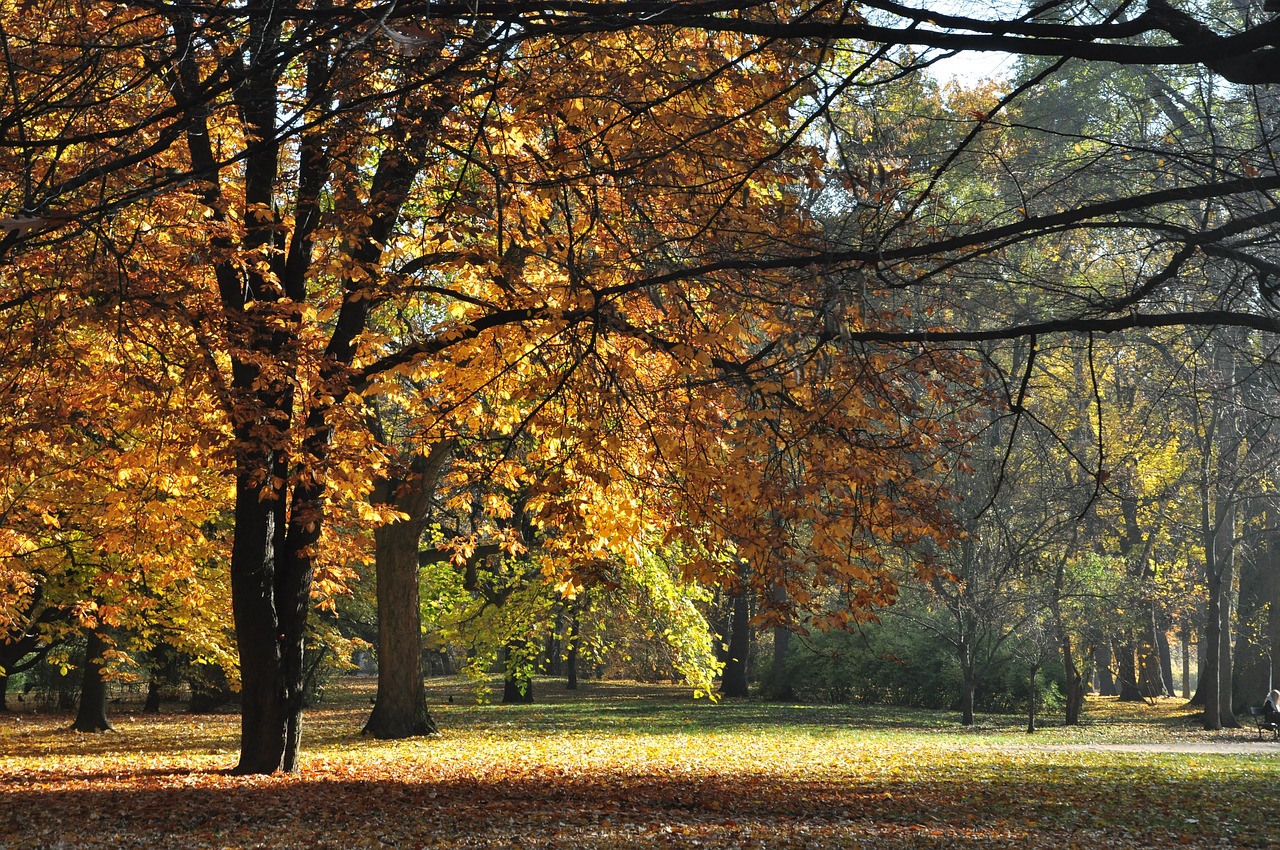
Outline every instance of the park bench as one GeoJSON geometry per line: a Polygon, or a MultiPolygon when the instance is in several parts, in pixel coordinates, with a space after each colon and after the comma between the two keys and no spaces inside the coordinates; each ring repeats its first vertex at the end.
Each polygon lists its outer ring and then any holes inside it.
{"type": "Polygon", "coordinates": [[[1268,730],[1272,733],[1273,739],[1280,740],[1280,725],[1268,719],[1264,708],[1260,706],[1249,706],[1248,710],[1255,723],[1260,739],[1268,730]]]}

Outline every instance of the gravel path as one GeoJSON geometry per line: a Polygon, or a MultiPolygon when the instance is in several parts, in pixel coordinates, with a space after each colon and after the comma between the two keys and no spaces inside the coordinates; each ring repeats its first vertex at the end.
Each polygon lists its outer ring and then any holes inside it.
{"type": "Polygon", "coordinates": [[[1233,737],[1196,741],[1119,744],[1065,744],[1036,746],[1035,749],[1054,751],[1123,752],[1143,753],[1232,754],[1266,755],[1272,757],[1280,757],[1280,742],[1267,739],[1244,739],[1233,737]]]}

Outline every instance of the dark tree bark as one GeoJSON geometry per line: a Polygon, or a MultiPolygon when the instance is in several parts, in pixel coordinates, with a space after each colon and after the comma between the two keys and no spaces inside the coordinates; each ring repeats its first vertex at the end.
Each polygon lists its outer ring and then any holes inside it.
{"type": "Polygon", "coordinates": [[[566,671],[566,690],[578,690],[578,670],[581,616],[585,601],[585,595],[580,595],[573,605],[566,643],[565,665],[566,671]]]}
{"type": "Polygon", "coordinates": [[[1165,660],[1168,655],[1167,637],[1161,629],[1158,622],[1160,614],[1156,607],[1152,606],[1149,618],[1150,627],[1147,637],[1139,645],[1140,660],[1139,675],[1139,689],[1143,696],[1149,698],[1171,694],[1169,679],[1165,675],[1165,660]]]}
{"type": "Polygon", "coordinates": [[[1059,656],[1063,666],[1065,685],[1065,724],[1070,726],[1079,725],[1084,701],[1084,678],[1077,665],[1070,631],[1062,626],[1060,607],[1056,599],[1052,606],[1056,627],[1059,656]]]}
{"type": "Polygon", "coordinates": [[[1269,682],[1274,689],[1280,681],[1280,506],[1274,501],[1269,501],[1266,511],[1266,542],[1267,574],[1266,596],[1269,601],[1268,640],[1269,682]]]}
{"type": "Polygon", "coordinates": [[[10,676],[30,669],[40,662],[59,642],[50,641],[41,631],[41,626],[51,623],[65,615],[56,609],[43,607],[41,603],[43,596],[43,585],[37,585],[21,611],[15,611],[15,624],[8,634],[0,635],[0,712],[8,711],[7,694],[10,676]]]}
{"type": "Polygon", "coordinates": [[[1183,622],[1180,633],[1182,656],[1182,698],[1191,700],[1191,666],[1190,662],[1191,646],[1191,628],[1189,623],[1183,622]]]}
{"type": "MultiPolygon", "coordinates": [[[[1232,689],[1234,710],[1243,711],[1246,706],[1259,704],[1272,687],[1268,604],[1276,604],[1268,597],[1272,583],[1266,536],[1258,530],[1249,536],[1241,548],[1236,620],[1239,625],[1236,636],[1232,689]]],[[[1259,530],[1264,522],[1264,506],[1259,499],[1251,499],[1247,506],[1246,526],[1259,530]]]]}
{"type": "Polygon", "coordinates": [[[363,732],[381,739],[396,739],[437,733],[438,729],[427,707],[421,667],[421,618],[418,577],[420,561],[419,548],[438,480],[452,448],[451,444],[439,443],[425,456],[414,456],[406,473],[397,480],[379,482],[376,498],[408,515],[407,519],[381,527],[375,531],[375,563],[378,611],[378,686],[374,707],[363,732]]]}
{"type": "Polygon", "coordinates": [[[157,678],[153,676],[148,682],[148,689],[146,698],[143,708],[143,713],[154,714],[159,714],[162,708],[161,689],[161,685],[157,678]]]}
{"type": "Polygon", "coordinates": [[[789,673],[788,659],[792,634],[791,630],[781,626],[775,626],[773,630],[773,645],[772,662],[767,690],[769,698],[778,701],[791,701],[796,698],[789,673]]]}
{"type": "Polygon", "coordinates": [[[958,655],[960,662],[962,679],[960,696],[961,724],[966,727],[974,726],[975,719],[975,710],[977,679],[972,649],[967,642],[963,642],[958,648],[958,655]]]}
{"type": "Polygon", "coordinates": [[[1169,637],[1169,629],[1170,625],[1164,618],[1163,611],[1156,611],[1159,618],[1155,638],[1157,645],[1158,662],[1164,689],[1164,696],[1175,696],[1174,686],[1173,660],[1171,643],[1169,637]]]}
{"type": "Polygon", "coordinates": [[[1040,667],[1039,663],[1033,663],[1030,668],[1029,689],[1028,722],[1026,732],[1029,734],[1036,732],[1036,713],[1038,698],[1038,675],[1040,667]]]}
{"type": "Polygon", "coordinates": [[[113,728],[107,718],[107,692],[106,681],[103,675],[105,667],[103,656],[109,646],[98,630],[87,630],[86,635],[86,645],[78,713],[72,726],[73,730],[83,732],[96,732],[109,731],[113,728]]]}
{"type": "MultiPolygon", "coordinates": [[[[776,626],[772,629],[773,647],[770,670],[765,690],[768,698],[779,701],[793,701],[795,696],[788,663],[792,634],[791,630],[782,626],[776,626]]],[[[785,609],[788,599],[786,589],[781,586],[776,586],[773,593],[772,601],[779,609],[785,609]]]]}
{"type": "Polygon", "coordinates": [[[1110,641],[1104,637],[1094,646],[1094,660],[1097,679],[1097,689],[1100,696],[1117,696],[1119,692],[1115,682],[1110,641]]]}
{"type": "Polygon", "coordinates": [[[737,698],[745,697],[749,695],[748,674],[748,659],[750,647],[750,595],[745,589],[736,593],[732,599],[732,614],[730,624],[729,646],[720,689],[723,696],[737,698]]]}
{"type": "Polygon", "coordinates": [[[1127,643],[1115,647],[1113,654],[1118,690],[1118,697],[1120,701],[1132,702],[1145,701],[1145,696],[1138,684],[1138,669],[1135,657],[1135,649],[1133,645],[1127,643]]]}
{"type": "Polygon", "coordinates": [[[502,704],[530,704],[534,702],[533,684],[532,677],[514,668],[513,659],[518,657],[524,648],[523,644],[519,642],[508,646],[503,652],[505,673],[502,704]]]}
{"type": "Polygon", "coordinates": [[[1231,647],[1232,625],[1231,616],[1236,557],[1235,534],[1237,517],[1236,482],[1242,448],[1239,408],[1235,394],[1239,386],[1236,359],[1228,340],[1219,340],[1214,353],[1214,368],[1219,386],[1202,449],[1200,490],[1201,502],[1201,536],[1204,554],[1208,600],[1205,635],[1206,661],[1201,680],[1205,698],[1203,726],[1207,730],[1238,727],[1231,705],[1232,661],[1231,647]],[[1215,466],[1213,448],[1217,445],[1215,466]]]}
{"type": "Polygon", "coordinates": [[[216,711],[224,707],[237,704],[240,695],[233,691],[223,669],[215,665],[195,665],[188,670],[186,677],[190,691],[187,712],[195,714],[208,713],[216,711]]]}

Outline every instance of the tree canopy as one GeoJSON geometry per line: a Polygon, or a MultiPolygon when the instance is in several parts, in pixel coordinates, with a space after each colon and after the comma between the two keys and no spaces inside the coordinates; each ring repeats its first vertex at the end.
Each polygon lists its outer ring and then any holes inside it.
{"type": "MultiPolygon", "coordinates": [[[[983,19],[890,3],[599,2],[527,3],[129,2],[2,0],[6,84],[0,97],[0,244],[7,444],[5,601],[16,612],[93,552],[67,604],[91,627],[121,605],[114,589],[144,580],[150,594],[179,593],[195,564],[228,564],[243,709],[241,773],[297,768],[309,610],[344,587],[372,546],[367,531],[410,519],[381,486],[443,445],[454,448],[449,475],[420,482],[453,531],[438,543],[462,569],[481,546],[532,561],[554,588],[568,595],[671,546],[682,553],[682,576],[758,598],[758,622],[839,626],[865,619],[898,593],[886,552],[904,551],[916,580],[941,574],[930,549],[960,535],[948,475],[962,471],[984,408],[1001,401],[988,377],[998,357],[972,342],[1030,340],[1002,399],[1021,414],[1044,336],[1199,324],[1276,332],[1274,104],[1278,26],[1269,10],[1049,3],[983,19]],[[1000,50],[1023,57],[1016,80],[949,96],[922,76],[939,57],[966,50],[1000,50]],[[1102,112],[1071,114],[1072,87],[1103,90],[1097,67],[1115,65],[1102,112]],[[41,549],[65,559],[44,567],[41,549]]],[[[129,597],[134,613],[165,606],[129,597]]]]}

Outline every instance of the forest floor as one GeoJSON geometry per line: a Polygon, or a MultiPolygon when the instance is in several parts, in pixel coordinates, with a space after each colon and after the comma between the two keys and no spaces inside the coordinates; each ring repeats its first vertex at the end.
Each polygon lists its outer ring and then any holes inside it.
{"type": "Polygon", "coordinates": [[[1247,728],[1205,733],[1183,700],[1163,700],[1151,705],[1091,699],[1080,727],[1066,727],[1052,714],[1034,735],[1017,716],[982,716],[973,728],[961,728],[955,713],[858,706],[820,706],[695,699],[683,688],[590,681],[575,693],[552,681],[537,681],[533,706],[480,705],[461,680],[432,680],[429,696],[442,736],[391,743],[360,737],[374,687],[368,678],[337,681],[322,704],[307,715],[302,772],[296,776],[232,777],[224,770],[235,762],[238,715],[185,715],[177,705],[147,716],[128,703],[113,706],[116,731],[92,736],[69,731],[69,715],[14,712],[0,717],[0,848],[442,848],[849,848],[1280,847],[1271,800],[1280,783],[1280,745],[1247,728]]]}

